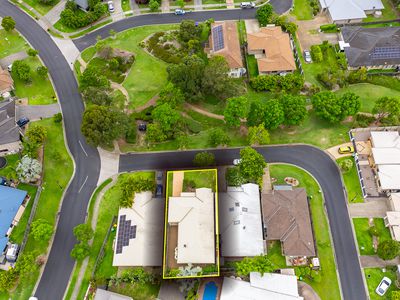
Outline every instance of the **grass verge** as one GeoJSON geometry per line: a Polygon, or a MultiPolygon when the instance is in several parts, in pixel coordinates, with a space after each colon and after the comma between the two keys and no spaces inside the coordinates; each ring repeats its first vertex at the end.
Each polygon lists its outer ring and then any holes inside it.
{"type": "Polygon", "coordinates": [[[3,29],[0,29],[0,58],[3,58],[15,53],[28,50],[30,48],[28,44],[24,39],[23,37],[19,35],[19,33],[15,30],[8,32],[3,29]]]}
{"type": "Polygon", "coordinates": [[[364,269],[364,271],[367,283],[369,294],[371,300],[388,300],[392,299],[391,296],[391,291],[398,290],[395,286],[394,282],[397,278],[395,271],[396,267],[387,267],[384,272],[382,268],[368,268],[364,269]],[[392,280],[392,284],[383,297],[376,294],[375,290],[384,276],[389,278],[392,280]]]}
{"type": "Polygon", "coordinates": [[[348,202],[351,203],[363,203],[364,199],[362,193],[358,175],[357,174],[357,170],[354,159],[351,157],[345,157],[337,160],[336,160],[339,165],[344,160],[348,159],[352,160],[353,164],[352,168],[348,171],[347,172],[341,171],[347,192],[348,196],[348,202]]]}

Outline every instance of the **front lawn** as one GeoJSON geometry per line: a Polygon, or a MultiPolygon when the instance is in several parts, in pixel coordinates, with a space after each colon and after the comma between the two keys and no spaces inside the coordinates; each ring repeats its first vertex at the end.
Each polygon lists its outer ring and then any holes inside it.
{"type": "Polygon", "coordinates": [[[116,287],[112,286],[109,290],[120,294],[129,296],[136,300],[156,300],[160,289],[160,284],[153,284],[147,283],[143,284],[133,283],[131,284],[121,284],[120,286],[116,287]]]}
{"type": "Polygon", "coordinates": [[[351,157],[345,157],[337,160],[338,165],[339,164],[344,160],[348,159],[352,160],[353,164],[352,168],[349,171],[345,172],[341,170],[344,182],[346,187],[348,198],[348,202],[351,203],[362,203],[365,201],[364,200],[361,189],[359,178],[357,174],[357,170],[354,159],[351,157]]]}
{"type": "Polygon", "coordinates": [[[339,288],[335,262],[333,254],[332,245],[329,232],[329,227],[324,207],[324,201],[319,186],[312,176],[306,172],[292,165],[278,164],[270,164],[270,176],[277,179],[277,184],[284,182],[284,178],[288,176],[298,179],[300,184],[299,187],[305,188],[308,196],[312,197],[310,204],[311,213],[313,222],[316,245],[321,266],[321,278],[320,282],[314,281],[307,278],[304,281],[311,285],[318,294],[323,300],[328,299],[336,300],[341,298],[339,288]]]}
{"type": "Polygon", "coordinates": [[[17,78],[14,74],[13,76],[15,91],[16,96],[20,98],[28,98],[29,104],[32,105],[42,105],[51,104],[56,102],[56,98],[54,90],[50,80],[49,80],[48,76],[44,79],[38,75],[36,71],[37,67],[42,66],[42,65],[38,57],[29,57],[23,60],[25,62],[30,66],[31,72],[31,76],[32,80],[29,84],[17,78]]]}
{"type": "Polygon", "coordinates": [[[125,12],[131,10],[130,1],[131,0],[122,0],[121,3],[122,10],[125,12]]]}
{"type": "Polygon", "coordinates": [[[23,37],[19,35],[19,33],[15,30],[8,32],[3,29],[0,29],[0,59],[21,51],[25,51],[30,48],[28,44],[24,39],[23,37]]]}
{"type": "Polygon", "coordinates": [[[56,0],[52,1],[52,3],[47,5],[45,4],[40,3],[40,1],[38,0],[23,0],[23,2],[24,2],[35,9],[37,11],[43,16],[51,10],[59,1],[60,0],[56,0]]]}
{"type": "Polygon", "coordinates": [[[391,300],[391,292],[398,289],[396,288],[394,283],[397,278],[396,273],[396,267],[386,267],[385,272],[380,268],[368,268],[364,269],[365,276],[368,287],[369,295],[371,300],[391,300]],[[392,284],[383,297],[376,294],[375,290],[381,281],[383,277],[387,277],[392,280],[392,284]]]}
{"type": "Polygon", "coordinates": [[[308,0],[294,0],[294,2],[292,14],[295,15],[298,20],[310,20],[313,18],[312,9],[310,5],[309,4],[308,0]]]}

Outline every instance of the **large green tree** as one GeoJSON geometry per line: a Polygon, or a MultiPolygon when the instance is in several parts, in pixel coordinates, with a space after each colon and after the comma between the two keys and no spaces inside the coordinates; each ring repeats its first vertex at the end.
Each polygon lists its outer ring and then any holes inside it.
{"type": "Polygon", "coordinates": [[[301,124],[304,120],[307,114],[305,99],[303,97],[286,94],[280,98],[284,114],[284,124],[289,126],[301,124]]]}
{"type": "Polygon", "coordinates": [[[196,154],[194,158],[193,163],[195,166],[202,167],[211,166],[215,164],[215,157],[213,153],[207,152],[206,151],[197,153],[196,154]]]}
{"type": "Polygon", "coordinates": [[[94,232],[92,228],[89,224],[85,223],[81,224],[80,224],[74,227],[73,231],[74,235],[78,241],[85,242],[87,242],[93,238],[94,232]]]}
{"type": "Polygon", "coordinates": [[[263,5],[258,8],[257,7],[256,17],[259,22],[260,26],[265,26],[270,23],[271,19],[271,18],[273,15],[273,8],[271,4],[267,4],[263,5]]]}
{"type": "Polygon", "coordinates": [[[159,95],[159,99],[157,100],[157,104],[162,104],[166,103],[170,105],[171,108],[176,108],[180,106],[184,101],[185,97],[181,90],[177,87],[175,87],[172,83],[168,83],[160,92],[159,95]]]}
{"type": "Polygon", "coordinates": [[[265,105],[264,122],[264,127],[268,129],[275,129],[284,122],[284,111],[282,105],[278,99],[273,99],[268,101],[265,105]]]}
{"type": "Polygon", "coordinates": [[[13,62],[12,69],[12,73],[19,79],[25,82],[30,82],[31,80],[31,70],[29,65],[25,62],[21,60],[16,60],[13,62]]]}
{"type": "Polygon", "coordinates": [[[159,123],[152,123],[147,126],[146,135],[145,137],[148,142],[161,142],[165,141],[168,137],[167,136],[164,132],[159,123]]]}
{"type": "Polygon", "coordinates": [[[168,136],[172,136],[173,132],[176,131],[176,130],[178,123],[181,119],[179,112],[172,108],[171,107],[167,102],[156,107],[152,112],[152,116],[154,121],[160,124],[160,126],[163,132],[168,136]]]}
{"type": "Polygon", "coordinates": [[[47,131],[46,128],[40,125],[35,125],[37,124],[33,125],[32,125],[27,129],[25,134],[28,139],[30,143],[33,143],[38,145],[43,144],[46,139],[47,135],[47,131]]]}
{"type": "Polygon", "coordinates": [[[253,101],[250,106],[250,107],[247,118],[247,122],[248,126],[256,126],[264,123],[265,116],[265,112],[266,108],[264,103],[260,101],[253,101]]]}
{"type": "Polygon", "coordinates": [[[40,241],[44,240],[45,241],[49,240],[53,232],[53,227],[44,219],[39,219],[33,222],[32,223],[31,228],[31,232],[35,240],[40,241]]]}
{"type": "Polygon", "coordinates": [[[248,101],[247,98],[240,96],[242,97],[237,97],[228,99],[227,102],[226,107],[224,111],[224,117],[226,122],[229,126],[233,126],[238,127],[241,123],[241,119],[245,118],[247,114],[247,105],[248,101]]]}
{"type": "Polygon", "coordinates": [[[262,177],[264,173],[264,168],[266,167],[266,163],[263,156],[254,149],[250,147],[248,147],[241,149],[240,154],[241,161],[239,165],[240,171],[241,176],[249,182],[258,182],[262,177]]]}
{"type": "Polygon", "coordinates": [[[317,116],[328,121],[332,123],[337,123],[343,120],[343,116],[342,109],[340,103],[337,98],[337,97],[333,92],[329,91],[325,91],[315,94],[312,98],[312,102],[313,108],[317,116]]]}
{"type": "Polygon", "coordinates": [[[82,90],[82,92],[83,98],[86,103],[91,104],[107,106],[111,104],[113,99],[112,98],[109,94],[109,89],[106,87],[99,87],[89,86],[82,90]]]}
{"type": "Polygon", "coordinates": [[[198,40],[200,39],[201,31],[202,31],[201,27],[196,24],[194,20],[183,20],[180,24],[178,34],[179,38],[182,42],[187,43],[191,40],[198,40]]]}
{"type": "Polygon", "coordinates": [[[72,249],[70,254],[72,258],[73,258],[78,261],[82,261],[85,258],[90,255],[91,249],[87,242],[81,242],[76,244],[75,245],[73,249],[72,249]]]}
{"type": "Polygon", "coordinates": [[[357,114],[359,112],[361,105],[360,97],[354,93],[350,92],[346,92],[341,96],[339,101],[341,106],[342,114],[343,118],[347,116],[353,116],[357,114]]]}
{"type": "Polygon", "coordinates": [[[99,73],[98,69],[94,67],[88,66],[82,74],[79,79],[80,83],[80,87],[83,91],[86,87],[93,86],[91,87],[104,88],[108,88],[110,87],[110,83],[108,79],[103,75],[99,73]]]}
{"type": "Polygon", "coordinates": [[[1,25],[6,31],[10,31],[14,29],[16,24],[16,23],[12,17],[10,16],[5,16],[2,20],[1,25]]]}
{"type": "Polygon", "coordinates": [[[398,99],[390,97],[382,97],[377,100],[373,108],[373,113],[377,115],[377,119],[381,122],[384,118],[385,119],[393,120],[394,122],[399,120],[400,116],[400,102],[398,99]]]}
{"type": "Polygon", "coordinates": [[[379,257],[385,260],[390,260],[395,258],[399,255],[400,251],[400,244],[398,241],[392,240],[387,240],[380,242],[378,245],[377,253],[379,257]]]}
{"type": "Polygon", "coordinates": [[[209,134],[209,143],[213,146],[215,147],[220,146],[226,146],[229,144],[230,140],[229,136],[220,128],[216,128],[212,130],[211,130],[209,134]]]}
{"type": "Polygon", "coordinates": [[[263,124],[261,124],[253,127],[249,127],[247,140],[249,145],[265,145],[269,143],[270,141],[270,137],[268,132],[265,128],[263,124]]]}

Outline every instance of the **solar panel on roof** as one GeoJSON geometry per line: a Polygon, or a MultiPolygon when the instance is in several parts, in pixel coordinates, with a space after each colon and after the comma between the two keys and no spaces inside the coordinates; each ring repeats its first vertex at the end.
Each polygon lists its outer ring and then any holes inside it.
{"type": "Polygon", "coordinates": [[[212,28],[212,32],[213,44],[214,51],[218,51],[224,48],[224,44],[223,31],[222,25],[220,25],[212,28]]]}
{"type": "Polygon", "coordinates": [[[129,240],[132,239],[136,238],[136,225],[132,226],[131,225],[131,220],[126,221],[126,215],[121,215],[119,220],[118,233],[117,239],[116,252],[117,254],[122,253],[122,250],[124,246],[128,246],[129,244],[129,240]]]}
{"type": "Polygon", "coordinates": [[[400,60],[400,46],[393,46],[389,47],[375,47],[370,54],[372,59],[394,59],[399,58],[400,60]]]}

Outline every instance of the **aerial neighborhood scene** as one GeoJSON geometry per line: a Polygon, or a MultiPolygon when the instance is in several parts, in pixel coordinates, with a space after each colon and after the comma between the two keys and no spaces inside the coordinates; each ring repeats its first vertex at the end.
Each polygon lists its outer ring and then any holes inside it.
{"type": "Polygon", "coordinates": [[[400,0],[194,0],[0,0],[0,300],[358,300],[400,300],[400,0]]]}

